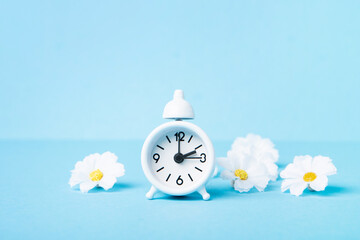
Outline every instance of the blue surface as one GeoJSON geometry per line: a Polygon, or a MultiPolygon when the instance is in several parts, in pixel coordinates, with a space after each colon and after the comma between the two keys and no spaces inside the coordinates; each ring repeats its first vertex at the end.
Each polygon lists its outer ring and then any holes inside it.
{"type": "MultiPolygon", "coordinates": [[[[282,168],[291,161],[294,155],[305,154],[315,155],[320,154],[332,157],[338,170],[338,175],[329,177],[329,185],[325,192],[310,193],[306,191],[300,198],[280,191],[280,181],[270,184],[265,193],[254,192],[241,194],[232,190],[228,182],[217,178],[210,181],[207,188],[212,197],[211,201],[203,202],[198,194],[185,197],[170,197],[159,194],[157,200],[146,200],[144,195],[150,186],[142,172],[140,162],[141,141],[0,141],[0,148],[2,165],[0,177],[1,182],[0,215],[0,239],[164,239],[314,239],[359,239],[360,202],[359,175],[360,164],[357,157],[360,153],[360,143],[348,142],[329,143],[299,142],[275,142],[280,154],[279,164],[282,168]],[[83,194],[76,190],[72,190],[67,183],[72,169],[76,161],[93,152],[103,152],[109,150],[120,156],[120,161],[125,164],[126,174],[112,190],[107,192],[99,189],[83,194]]],[[[218,156],[224,156],[231,143],[215,141],[214,145],[218,156]]]]}
{"type": "Polygon", "coordinates": [[[52,1],[0,1],[0,140],[1,163],[0,228],[0,239],[156,239],[201,239],[205,237],[213,239],[360,239],[360,203],[360,164],[358,158],[360,154],[360,80],[360,26],[359,1],[117,1],[74,0],[52,1]],[[213,200],[204,203],[197,194],[177,198],[160,195],[158,200],[148,201],[144,196],[149,187],[140,167],[140,152],[143,141],[152,129],[164,122],[160,114],[176,88],[183,89],[196,114],[195,123],[205,130],[214,142],[217,156],[224,156],[234,138],[252,132],[274,140],[280,153],[280,168],[284,167],[296,155],[324,155],[333,158],[339,174],[330,178],[329,186],[325,192],[305,194],[299,198],[280,192],[280,181],[270,184],[266,192],[242,194],[233,191],[228,182],[215,177],[207,186],[213,200]],[[117,154],[126,168],[126,174],[109,193],[97,188],[86,195],[71,189],[67,183],[75,163],[91,153],[109,151],[117,154]]]}
{"type": "Polygon", "coordinates": [[[72,0],[52,1],[10,1],[0,0],[0,138],[25,139],[144,139],[153,127],[160,124],[161,110],[176,88],[184,88],[186,96],[194,106],[198,124],[214,139],[231,140],[252,131],[275,140],[333,141],[360,140],[360,109],[356,104],[360,102],[360,23],[360,1],[337,1],[333,0],[305,1],[119,1],[72,0]]]}

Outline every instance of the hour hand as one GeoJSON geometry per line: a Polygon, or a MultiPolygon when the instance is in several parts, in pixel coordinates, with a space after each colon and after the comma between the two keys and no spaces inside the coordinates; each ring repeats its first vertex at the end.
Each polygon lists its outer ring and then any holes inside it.
{"type": "Polygon", "coordinates": [[[190,152],[183,155],[183,158],[186,159],[187,157],[192,155],[196,153],[196,150],[194,150],[190,152]]]}

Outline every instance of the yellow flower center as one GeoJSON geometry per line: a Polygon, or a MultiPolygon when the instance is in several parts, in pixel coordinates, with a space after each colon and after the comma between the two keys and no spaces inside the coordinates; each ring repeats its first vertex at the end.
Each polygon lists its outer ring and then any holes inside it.
{"type": "Polygon", "coordinates": [[[314,172],[308,172],[304,174],[303,179],[303,180],[307,182],[311,182],[315,180],[317,176],[314,172]]]}
{"type": "Polygon", "coordinates": [[[103,177],[103,173],[98,169],[93,171],[89,174],[89,178],[93,181],[98,181],[102,179],[103,177]]]}
{"type": "Polygon", "coordinates": [[[246,171],[241,169],[236,169],[234,173],[235,176],[240,178],[242,180],[246,180],[248,179],[248,175],[246,171]]]}

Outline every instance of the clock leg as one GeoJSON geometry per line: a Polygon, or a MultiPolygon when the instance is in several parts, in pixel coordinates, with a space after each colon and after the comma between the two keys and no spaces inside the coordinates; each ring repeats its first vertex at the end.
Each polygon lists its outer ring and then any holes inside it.
{"type": "Polygon", "coordinates": [[[210,197],[209,192],[208,194],[205,188],[206,187],[203,187],[199,189],[198,192],[198,193],[202,195],[203,200],[209,200],[210,197]]]}
{"type": "Polygon", "coordinates": [[[149,199],[153,199],[154,194],[158,191],[154,186],[151,186],[150,190],[146,193],[146,197],[149,199]]]}

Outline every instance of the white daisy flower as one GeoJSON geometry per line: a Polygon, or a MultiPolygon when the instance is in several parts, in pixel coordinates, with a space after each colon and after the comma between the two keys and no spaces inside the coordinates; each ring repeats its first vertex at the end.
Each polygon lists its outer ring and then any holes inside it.
{"type": "Polygon", "coordinates": [[[244,138],[237,138],[232,145],[232,149],[237,149],[241,148],[245,150],[242,150],[249,153],[254,152],[258,158],[268,158],[272,160],[272,162],[276,162],[277,161],[279,157],[278,150],[275,149],[273,144],[271,140],[266,138],[262,138],[261,136],[254,134],[249,134],[244,138]]]}
{"type": "Polygon", "coordinates": [[[234,151],[229,151],[226,158],[218,158],[218,164],[225,169],[221,173],[221,177],[224,179],[229,179],[235,189],[240,192],[247,192],[254,187],[259,191],[264,191],[270,179],[269,179],[266,167],[262,162],[256,161],[249,161],[249,158],[244,158],[238,153],[234,151]]]}
{"type": "Polygon", "coordinates": [[[87,192],[93,188],[97,186],[101,187],[107,190],[113,187],[117,180],[117,178],[122,176],[125,174],[124,165],[117,162],[118,157],[114,154],[110,152],[106,152],[100,155],[99,153],[92,154],[84,158],[83,161],[79,161],[76,163],[75,168],[71,172],[72,174],[68,184],[72,187],[80,183],[80,188],[81,192],[87,192]]]}
{"type": "Polygon", "coordinates": [[[278,150],[274,148],[274,144],[272,143],[270,139],[265,139],[258,135],[253,134],[249,134],[244,138],[236,138],[232,146],[230,151],[237,152],[240,158],[249,159],[249,161],[258,161],[264,163],[268,172],[269,176],[272,181],[276,181],[278,174],[278,166],[274,163],[277,162],[279,157],[278,150]]]}
{"type": "Polygon", "coordinates": [[[293,163],[288,164],[284,170],[279,174],[284,179],[281,186],[282,193],[290,188],[290,193],[297,196],[301,195],[306,187],[309,187],[310,190],[319,191],[323,191],[328,184],[328,180],[327,176],[336,174],[337,170],[332,161],[329,157],[320,156],[320,155],[313,158],[308,155],[304,156],[295,156],[293,163]]]}

